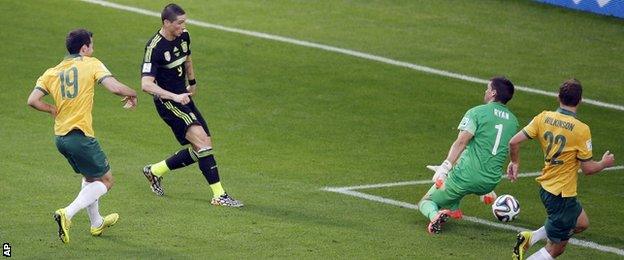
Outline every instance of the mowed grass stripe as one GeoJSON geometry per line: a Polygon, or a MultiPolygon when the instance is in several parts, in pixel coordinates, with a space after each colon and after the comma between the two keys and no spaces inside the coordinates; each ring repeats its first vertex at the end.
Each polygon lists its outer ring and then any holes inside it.
{"type": "MultiPolygon", "coordinates": [[[[240,29],[189,19],[187,23],[202,27],[246,35],[249,36],[271,40],[293,44],[306,47],[314,48],[375,61],[397,66],[411,69],[422,72],[460,80],[481,84],[487,84],[488,80],[462,74],[397,60],[357,51],[332,46],[279,36],[266,33],[252,31],[240,29]]],[[[145,15],[156,17],[160,17],[160,13],[141,8],[130,6],[99,0],[81,0],[84,2],[95,4],[111,8],[128,11],[145,15]]],[[[587,98],[583,98],[583,102],[600,107],[622,111],[624,111],[624,105],[614,104],[587,98]]],[[[522,86],[516,86],[516,89],[525,92],[553,97],[557,97],[558,93],[522,86]]]]}

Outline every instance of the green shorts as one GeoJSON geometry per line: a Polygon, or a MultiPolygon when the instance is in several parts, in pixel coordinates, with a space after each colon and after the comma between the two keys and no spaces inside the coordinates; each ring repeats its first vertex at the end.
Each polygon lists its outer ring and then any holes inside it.
{"type": "Polygon", "coordinates": [[[480,195],[486,194],[494,190],[498,183],[492,183],[476,181],[463,181],[455,174],[463,174],[453,170],[449,175],[445,182],[444,187],[440,189],[436,189],[434,185],[428,192],[426,196],[440,207],[452,210],[458,210],[461,199],[467,195],[471,194],[480,195]]]}
{"type": "Polygon", "coordinates": [[[110,167],[108,161],[97,140],[91,137],[85,136],[83,132],[75,129],[64,136],[56,136],[55,140],[57,148],[61,154],[65,156],[75,172],[83,175],[87,177],[97,178],[101,177],[109,171],[110,167]]]}
{"type": "Polygon", "coordinates": [[[582,207],[575,197],[563,197],[560,195],[554,195],[540,187],[540,196],[548,215],[544,224],[548,239],[555,243],[558,243],[569,240],[577,223],[577,220],[582,211],[582,207]]]}

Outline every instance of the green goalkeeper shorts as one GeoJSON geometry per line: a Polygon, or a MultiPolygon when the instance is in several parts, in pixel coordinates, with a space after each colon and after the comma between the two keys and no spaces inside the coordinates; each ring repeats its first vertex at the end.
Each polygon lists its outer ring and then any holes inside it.
{"type": "Polygon", "coordinates": [[[100,178],[110,170],[110,167],[108,161],[97,140],[91,137],[85,136],[82,131],[76,129],[63,136],[56,136],[55,140],[57,148],[60,153],[64,155],[75,172],[84,175],[85,177],[100,178]]]}
{"type": "MultiPolygon", "coordinates": [[[[498,183],[474,180],[465,181],[458,177],[462,172],[455,170],[450,173],[448,178],[445,181],[444,187],[437,189],[433,186],[426,195],[441,208],[447,208],[445,209],[455,210],[459,208],[459,205],[462,198],[470,194],[479,195],[484,195],[494,190],[498,183]]],[[[467,174],[479,174],[471,172],[467,174]]]]}

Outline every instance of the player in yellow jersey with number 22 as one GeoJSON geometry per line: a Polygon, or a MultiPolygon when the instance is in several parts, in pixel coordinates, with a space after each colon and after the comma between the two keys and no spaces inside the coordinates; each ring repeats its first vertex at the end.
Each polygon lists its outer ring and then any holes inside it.
{"type": "Polygon", "coordinates": [[[582,85],[576,80],[572,79],[564,82],[559,88],[559,108],[555,111],[544,111],[533,118],[531,122],[512,138],[509,143],[511,161],[508,167],[508,177],[512,180],[516,180],[519,172],[519,155],[520,143],[532,138],[539,142],[544,154],[544,167],[540,176],[536,178],[540,185],[540,197],[548,215],[544,225],[536,231],[523,231],[517,235],[517,242],[513,250],[513,259],[523,259],[526,251],[529,247],[541,239],[548,238],[547,245],[532,255],[528,259],[553,259],[563,253],[567,243],[572,235],[584,231],[589,225],[588,217],[581,205],[577,200],[577,177],[579,168],[588,176],[599,172],[606,168],[614,165],[614,155],[607,150],[600,161],[592,161],[592,143],[590,129],[586,124],[577,119],[576,112],[582,98],[582,85]]]}

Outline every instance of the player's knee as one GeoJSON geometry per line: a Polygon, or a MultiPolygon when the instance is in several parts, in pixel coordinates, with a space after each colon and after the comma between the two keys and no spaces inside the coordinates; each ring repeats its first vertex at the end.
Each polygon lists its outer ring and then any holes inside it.
{"type": "Polygon", "coordinates": [[[556,258],[565,252],[566,244],[568,243],[561,243],[557,244],[553,244],[553,246],[548,251],[550,255],[554,258],[556,258]]]}
{"type": "Polygon", "coordinates": [[[111,190],[114,184],[114,179],[111,172],[109,171],[108,173],[103,176],[100,180],[100,181],[106,186],[107,190],[111,190]]]}
{"type": "Polygon", "coordinates": [[[574,233],[580,233],[586,230],[589,226],[589,222],[588,220],[586,221],[579,221],[577,224],[577,225],[574,230],[574,233]]]}
{"type": "Polygon", "coordinates": [[[589,226],[589,220],[585,212],[583,211],[582,211],[577,220],[577,221],[576,225],[574,229],[574,233],[578,233],[582,232],[588,228],[589,226]]]}
{"type": "Polygon", "coordinates": [[[212,147],[208,146],[204,146],[199,148],[195,151],[194,152],[197,158],[202,158],[207,157],[213,153],[212,147]]]}

